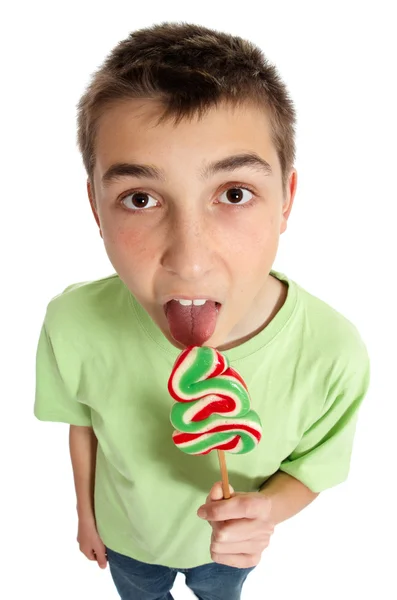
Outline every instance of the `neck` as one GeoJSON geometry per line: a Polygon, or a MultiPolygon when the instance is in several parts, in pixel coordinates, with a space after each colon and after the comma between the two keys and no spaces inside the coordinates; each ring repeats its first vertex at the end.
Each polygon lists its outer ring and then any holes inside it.
{"type": "Polygon", "coordinates": [[[283,305],[287,297],[288,289],[287,285],[271,275],[269,275],[265,285],[253,302],[252,309],[248,320],[244,323],[244,329],[250,332],[240,336],[236,330],[235,334],[231,332],[231,338],[217,349],[220,351],[229,350],[248,341],[259,333],[269,324],[279,311],[283,305]]]}

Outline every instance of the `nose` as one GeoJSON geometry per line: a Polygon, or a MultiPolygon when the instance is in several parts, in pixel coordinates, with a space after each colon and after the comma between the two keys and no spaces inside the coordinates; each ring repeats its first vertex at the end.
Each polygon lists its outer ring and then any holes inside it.
{"type": "Polygon", "coordinates": [[[178,276],[180,280],[188,282],[198,281],[205,277],[209,271],[213,268],[214,259],[213,246],[210,229],[204,218],[196,213],[179,218],[174,218],[168,230],[167,241],[161,262],[164,269],[173,274],[178,276]]]}

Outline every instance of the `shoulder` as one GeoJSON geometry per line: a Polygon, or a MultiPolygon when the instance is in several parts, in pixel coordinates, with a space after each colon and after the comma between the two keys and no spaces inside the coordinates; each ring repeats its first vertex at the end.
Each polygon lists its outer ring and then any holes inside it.
{"type": "Polygon", "coordinates": [[[61,292],[50,300],[47,306],[45,321],[45,325],[48,331],[62,330],[67,331],[71,328],[87,328],[92,324],[96,324],[109,318],[117,311],[117,303],[128,301],[128,290],[117,274],[114,274],[101,279],[70,284],[61,292]]]}
{"type": "Polygon", "coordinates": [[[294,282],[297,290],[300,317],[299,322],[306,347],[311,348],[314,359],[323,360],[333,367],[334,374],[349,376],[357,372],[362,373],[368,369],[369,359],[367,347],[356,325],[344,315],[329,304],[294,282]]]}

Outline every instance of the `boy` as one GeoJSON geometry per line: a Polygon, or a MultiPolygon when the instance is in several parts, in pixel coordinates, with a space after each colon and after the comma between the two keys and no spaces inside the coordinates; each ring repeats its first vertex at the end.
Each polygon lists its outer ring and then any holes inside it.
{"type": "Polygon", "coordinates": [[[302,510],[322,491],[347,479],[357,414],[370,380],[367,350],[353,324],[284,275],[272,270],[280,235],[285,231],[296,191],[294,106],[277,72],[256,47],[244,40],[195,25],[165,23],[132,33],[114,49],[93,78],[78,106],[78,142],[88,176],[87,189],[92,211],[115,274],[97,281],[71,285],[49,303],[38,346],[35,414],[38,419],[70,423],[70,449],[77,498],[78,540],[83,553],[103,567],[108,563],[121,600],[168,600],[177,571],[184,572],[187,585],[203,600],[239,598],[244,580],[259,561],[277,524],[302,510]],[[229,500],[223,500],[216,454],[188,457],[173,445],[167,381],[180,350],[189,345],[212,345],[223,352],[249,385],[252,408],[262,417],[263,438],[253,453],[228,456],[229,477],[236,491],[229,500]]]}

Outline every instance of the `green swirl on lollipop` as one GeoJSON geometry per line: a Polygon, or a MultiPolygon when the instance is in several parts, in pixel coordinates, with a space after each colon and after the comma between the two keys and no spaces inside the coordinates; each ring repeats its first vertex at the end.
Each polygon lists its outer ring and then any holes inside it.
{"type": "Polygon", "coordinates": [[[254,449],[260,440],[262,431],[260,419],[256,412],[250,409],[250,399],[246,384],[240,375],[230,367],[227,358],[213,348],[193,346],[184,350],[177,359],[168,382],[168,388],[171,395],[176,401],[171,410],[170,420],[174,428],[173,439],[178,448],[189,454],[206,454],[213,450],[225,450],[239,454],[246,453],[254,449]]]}

